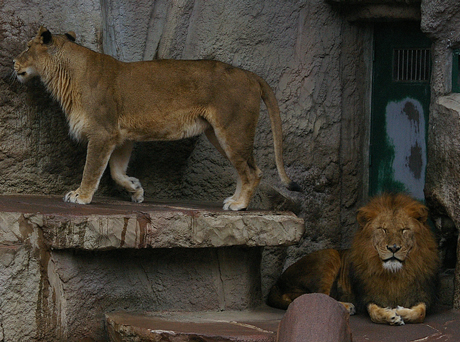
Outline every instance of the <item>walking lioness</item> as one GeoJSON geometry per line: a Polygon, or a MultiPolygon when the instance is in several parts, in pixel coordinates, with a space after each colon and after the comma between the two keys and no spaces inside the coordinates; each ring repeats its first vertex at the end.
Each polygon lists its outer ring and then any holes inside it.
{"type": "Polygon", "coordinates": [[[131,194],[132,202],[143,202],[144,191],[138,179],[125,175],[134,141],[175,140],[195,136],[204,132],[210,141],[231,163],[237,169],[238,179],[235,193],[224,201],[224,210],[242,210],[246,208],[261,177],[261,172],[255,163],[253,152],[254,136],[262,98],[267,106],[273,133],[276,164],[282,182],[291,190],[299,190],[298,185],[290,180],[284,169],[282,154],[282,131],[278,105],[273,92],[265,81],[253,73],[216,61],[193,61],[159,60],[129,63],[121,62],[109,56],[92,51],[75,43],[75,33],[71,32],[64,35],[53,35],[43,26],[27,45],[27,49],[14,60],[14,69],[20,82],[24,82],[38,75],[47,88],[60,103],[64,111],[70,127],[70,134],[77,139],[87,141],[87,156],[81,184],[77,190],[69,192],[63,199],[68,202],[84,204],[90,203],[104,171],[109,163],[112,179],[131,194]]]}

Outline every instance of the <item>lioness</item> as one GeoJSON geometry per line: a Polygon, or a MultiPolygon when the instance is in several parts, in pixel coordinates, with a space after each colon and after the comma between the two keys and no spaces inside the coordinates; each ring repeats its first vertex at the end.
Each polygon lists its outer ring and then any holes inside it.
{"type": "Polygon", "coordinates": [[[204,133],[217,150],[229,160],[239,174],[235,193],[224,201],[224,210],[242,210],[247,208],[255,188],[260,182],[261,172],[256,165],[253,154],[254,135],[258,119],[261,99],[265,102],[271,120],[277,169],[283,184],[291,190],[300,190],[299,186],[290,180],[285,171],[282,156],[282,131],[278,105],[273,92],[265,81],[253,73],[216,61],[193,61],[157,60],[145,62],[123,63],[109,56],[92,51],[75,43],[75,33],[71,32],[64,35],[54,35],[42,26],[36,35],[27,45],[27,49],[14,59],[14,69],[19,82],[25,82],[35,76],[39,76],[44,84],[61,105],[70,126],[70,133],[75,139],[87,141],[87,155],[81,184],[79,188],[66,194],[64,201],[83,204],[90,203],[104,171],[109,163],[112,179],[130,193],[133,202],[143,202],[144,192],[138,179],[125,175],[132,150],[134,141],[176,140],[194,136],[204,133]]]}
{"type": "Polygon", "coordinates": [[[343,303],[350,313],[367,311],[373,322],[394,325],[423,322],[426,312],[434,302],[439,261],[436,241],[427,223],[428,209],[422,204],[403,194],[392,195],[386,194],[375,198],[359,210],[357,218],[360,226],[354,238],[351,249],[340,251],[330,249],[317,251],[307,255],[286,269],[269,293],[268,304],[285,310],[293,300],[302,294],[315,292],[327,294],[343,303]]]}

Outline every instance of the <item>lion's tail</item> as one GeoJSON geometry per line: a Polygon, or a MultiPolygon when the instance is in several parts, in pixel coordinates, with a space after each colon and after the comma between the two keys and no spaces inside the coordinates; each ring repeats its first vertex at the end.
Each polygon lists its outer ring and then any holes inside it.
{"type": "Polygon", "coordinates": [[[282,134],[282,125],[279,107],[275,95],[273,91],[266,81],[256,75],[261,88],[261,97],[267,108],[271,124],[274,143],[274,147],[276,166],[281,180],[288,190],[293,191],[301,191],[300,186],[286,175],[283,159],[282,134]]]}
{"type": "Polygon", "coordinates": [[[269,293],[267,299],[267,304],[272,307],[280,309],[286,310],[290,303],[283,298],[283,294],[281,290],[278,286],[277,284],[274,284],[269,293]]]}

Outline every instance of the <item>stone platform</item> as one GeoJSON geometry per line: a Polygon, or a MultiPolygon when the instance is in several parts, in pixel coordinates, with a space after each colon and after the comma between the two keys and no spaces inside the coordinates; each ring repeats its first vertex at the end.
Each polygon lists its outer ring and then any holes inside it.
{"type": "MultiPolygon", "coordinates": [[[[249,311],[206,312],[183,312],[137,313],[115,312],[107,315],[107,323],[110,340],[114,342],[154,341],[175,342],[211,341],[228,342],[234,341],[247,342],[286,342],[277,340],[277,333],[279,324],[286,311],[266,307],[255,310],[249,311]]],[[[440,341],[447,342],[456,342],[460,340],[460,312],[446,307],[438,307],[435,311],[427,316],[424,323],[418,324],[409,324],[402,326],[392,326],[372,323],[369,317],[363,314],[351,316],[349,322],[353,342],[384,342],[388,341],[397,342],[415,342],[419,341],[430,342],[440,341]]],[[[306,320],[310,314],[313,321],[318,312],[304,312],[298,321],[306,320]]],[[[335,328],[324,326],[326,330],[335,328]]],[[[328,322],[326,317],[324,322],[328,322]]]]}
{"type": "Polygon", "coordinates": [[[98,198],[90,205],[84,206],[64,203],[60,197],[48,196],[0,196],[0,341],[107,341],[105,315],[117,311],[238,311],[251,310],[261,305],[260,262],[262,246],[290,245],[298,242],[304,231],[303,221],[291,213],[264,211],[228,212],[209,204],[147,202],[140,204],[98,198]]]}

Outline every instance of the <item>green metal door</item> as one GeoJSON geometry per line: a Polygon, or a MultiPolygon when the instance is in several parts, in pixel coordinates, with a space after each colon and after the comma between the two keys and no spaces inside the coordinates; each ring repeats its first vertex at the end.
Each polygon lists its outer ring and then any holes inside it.
{"type": "Polygon", "coordinates": [[[427,158],[426,146],[429,108],[430,100],[430,71],[431,63],[430,48],[431,44],[428,38],[420,31],[419,23],[385,23],[375,25],[374,38],[374,56],[371,117],[369,192],[371,196],[380,193],[402,191],[410,194],[419,199],[424,200],[423,191],[424,187],[427,158]]]}

